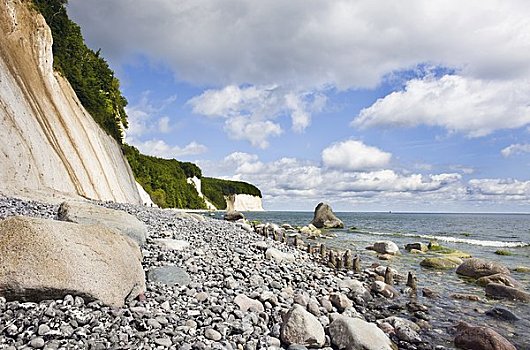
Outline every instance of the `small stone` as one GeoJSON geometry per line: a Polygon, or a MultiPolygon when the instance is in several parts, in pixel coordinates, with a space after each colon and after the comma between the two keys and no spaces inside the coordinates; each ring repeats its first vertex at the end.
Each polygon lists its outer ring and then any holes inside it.
{"type": "Polygon", "coordinates": [[[156,344],[164,347],[168,347],[168,348],[172,346],[172,342],[170,338],[165,337],[163,338],[156,338],[154,341],[156,344]]]}
{"type": "Polygon", "coordinates": [[[207,328],[205,332],[205,337],[208,339],[216,341],[220,340],[222,337],[221,333],[211,328],[207,328]]]}
{"type": "Polygon", "coordinates": [[[37,338],[33,338],[30,342],[30,346],[34,348],[43,348],[45,344],[45,342],[43,338],[41,337],[35,337],[37,338]]]}
{"type": "Polygon", "coordinates": [[[204,301],[208,300],[209,296],[208,293],[204,292],[200,292],[195,295],[195,298],[200,302],[204,302],[204,301]]]}
{"type": "Polygon", "coordinates": [[[37,334],[41,336],[46,335],[51,330],[49,326],[45,324],[40,324],[42,325],[39,325],[37,334]]]}

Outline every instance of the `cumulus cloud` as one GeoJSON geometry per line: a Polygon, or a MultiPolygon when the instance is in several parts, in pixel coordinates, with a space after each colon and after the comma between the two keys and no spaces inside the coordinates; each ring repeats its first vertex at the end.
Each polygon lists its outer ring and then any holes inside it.
{"type": "Polygon", "coordinates": [[[513,81],[473,79],[457,75],[445,75],[440,78],[429,77],[410,80],[402,91],[393,92],[361,111],[359,115],[353,122],[353,126],[369,127],[391,125],[410,127],[422,124],[442,127],[454,132],[461,132],[471,137],[478,137],[487,135],[498,129],[508,129],[522,127],[530,123],[530,80],[524,79],[513,81]]]}
{"type": "Polygon", "coordinates": [[[530,199],[530,181],[520,181],[513,179],[474,179],[469,181],[469,186],[468,190],[470,194],[481,195],[491,197],[493,196],[508,199],[515,199],[519,200],[522,199],[526,200],[530,199]]]}
{"type": "Polygon", "coordinates": [[[513,144],[501,150],[501,154],[505,157],[509,157],[513,155],[528,153],[530,153],[530,144],[513,144]]]}
{"type": "Polygon", "coordinates": [[[163,0],[87,0],[69,2],[69,14],[81,25],[88,40],[116,61],[129,54],[140,54],[151,58],[155,62],[163,61],[172,67],[179,80],[184,80],[197,84],[224,86],[234,84],[297,86],[305,89],[329,85],[343,88],[376,86],[384,75],[390,72],[428,62],[461,69],[469,76],[493,79],[527,76],[530,71],[530,4],[524,0],[504,1],[500,0],[432,1],[412,0],[405,3],[388,0],[365,1],[292,0],[287,3],[283,0],[256,1],[246,0],[181,0],[177,1],[163,0]]]}
{"type": "Polygon", "coordinates": [[[170,117],[161,115],[164,109],[176,100],[176,96],[171,96],[158,103],[153,102],[150,97],[150,91],[143,92],[139,101],[135,104],[125,108],[128,118],[128,128],[125,132],[125,139],[136,138],[153,133],[167,133],[171,131],[170,117]]]}
{"type": "Polygon", "coordinates": [[[382,168],[388,165],[392,156],[391,154],[380,150],[378,148],[366,145],[360,141],[352,140],[348,140],[346,141],[338,142],[326,148],[322,152],[322,160],[325,166],[332,168],[336,168],[346,170],[363,170],[377,168],[382,168]]]}
{"type": "Polygon", "coordinates": [[[141,153],[168,159],[200,154],[207,152],[207,147],[194,141],[183,147],[176,146],[172,146],[168,144],[163,140],[155,139],[144,141],[138,141],[133,139],[128,142],[139,149],[141,153]]]}
{"type": "Polygon", "coordinates": [[[254,147],[265,148],[269,145],[268,138],[281,135],[283,131],[279,124],[273,121],[282,116],[291,116],[293,131],[302,132],[309,126],[311,119],[311,114],[322,109],[326,100],[322,94],[318,93],[289,91],[276,86],[264,86],[258,87],[254,86],[244,87],[230,85],[220,89],[211,89],[204,92],[200,95],[194,97],[187,102],[192,108],[193,112],[210,118],[225,118],[225,130],[230,137],[237,140],[248,140],[254,147]]]}

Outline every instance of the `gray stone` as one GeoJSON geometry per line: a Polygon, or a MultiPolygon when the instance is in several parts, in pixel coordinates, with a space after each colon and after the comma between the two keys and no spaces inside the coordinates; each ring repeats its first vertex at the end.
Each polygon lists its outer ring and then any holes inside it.
{"type": "Polygon", "coordinates": [[[183,269],[177,266],[164,266],[152,268],[148,272],[147,277],[149,281],[154,282],[161,283],[167,285],[178,285],[183,286],[188,285],[191,281],[189,274],[183,269]]]}
{"type": "Polygon", "coordinates": [[[490,283],[498,283],[503,284],[509,287],[517,288],[521,288],[523,287],[521,283],[514,279],[513,277],[499,273],[487,276],[482,277],[477,280],[477,284],[482,285],[480,286],[485,286],[490,283]]]}
{"type": "Polygon", "coordinates": [[[190,247],[190,243],[184,240],[168,239],[155,239],[154,242],[155,244],[164,250],[179,251],[185,250],[186,249],[190,247]]]}
{"type": "Polygon", "coordinates": [[[285,316],[281,329],[281,337],[282,341],[289,345],[294,344],[306,346],[320,347],[324,345],[325,341],[325,335],[323,327],[316,317],[304,309],[301,305],[295,304],[285,316]]]}
{"type": "Polygon", "coordinates": [[[205,337],[208,339],[215,341],[222,339],[222,334],[217,331],[211,328],[207,328],[205,332],[205,337]]]}
{"type": "Polygon", "coordinates": [[[233,210],[229,211],[227,211],[224,215],[224,220],[229,221],[237,221],[243,219],[244,219],[244,215],[241,213],[237,211],[233,210]]]}
{"type": "Polygon", "coordinates": [[[411,250],[415,250],[419,251],[424,252],[428,251],[428,248],[426,244],[419,242],[413,242],[415,243],[406,244],[405,249],[410,252],[411,250]]]}
{"type": "Polygon", "coordinates": [[[0,294],[11,300],[37,301],[47,299],[60,299],[69,294],[79,295],[88,300],[100,300],[107,305],[122,306],[125,300],[134,298],[145,291],[145,278],[141,263],[142,257],[138,245],[129,238],[106,227],[98,225],[83,225],[59,221],[25,217],[11,217],[0,222],[0,294]]]}
{"type": "Polygon", "coordinates": [[[511,311],[503,307],[497,306],[485,312],[486,315],[499,319],[507,321],[517,321],[522,319],[511,311]]]}
{"type": "Polygon", "coordinates": [[[275,248],[268,248],[266,252],[265,253],[266,258],[270,260],[274,260],[279,263],[286,262],[294,262],[295,258],[293,254],[289,253],[285,253],[275,248]]]}
{"type": "Polygon", "coordinates": [[[467,259],[457,268],[456,273],[465,276],[478,279],[479,278],[496,274],[500,273],[506,275],[510,275],[510,270],[501,264],[497,262],[493,261],[487,261],[482,259],[476,258],[467,259]]]}
{"type": "Polygon", "coordinates": [[[399,253],[399,248],[394,242],[390,241],[377,241],[379,242],[375,242],[372,249],[381,254],[388,254],[395,255],[399,253]]]}
{"type": "Polygon", "coordinates": [[[318,229],[323,228],[344,228],[344,224],[340,219],[336,217],[331,208],[328,204],[320,202],[316,207],[314,213],[314,217],[311,223],[313,225],[318,229]]]}
{"type": "Polygon", "coordinates": [[[61,203],[58,213],[58,220],[73,222],[80,224],[93,225],[97,224],[112,228],[131,238],[141,246],[145,244],[147,236],[147,228],[144,223],[139,220],[135,217],[123,211],[110,209],[89,203],[85,202],[80,202],[69,201],[61,203]]]}
{"type": "Polygon", "coordinates": [[[374,324],[360,319],[341,316],[338,316],[329,326],[329,331],[332,343],[340,349],[355,350],[353,349],[376,350],[394,350],[396,347],[383,331],[374,324]]]}
{"type": "Polygon", "coordinates": [[[251,309],[254,309],[260,312],[263,312],[264,310],[263,304],[258,300],[253,299],[243,294],[238,294],[234,300],[234,303],[239,307],[241,311],[245,312],[251,309]]]}
{"type": "Polygon", "coordinates": [[[345,295],[341,293],[334,293],[330,294],[329,299],[333,306],[334,306],[340,311],[342,311],[347,308],[353,306],[353,302],[345,295]]]}
{"type": "Polygon", "coordinates": [[[45,324],[40,324],[42,325],[39,325],[37,333],[38,335],[43,336],[47,334],[47,333],[51,331],[50,327],[49,326],[45,324]]]}
{"type": "Polygon", "coordinates": [[[172,346],[172,342],[170,338],[164,337],[162,338],[155,338],[154,340],[155,344],[159,345],[160,346],[166,347],[168,348],[172,346]]]}

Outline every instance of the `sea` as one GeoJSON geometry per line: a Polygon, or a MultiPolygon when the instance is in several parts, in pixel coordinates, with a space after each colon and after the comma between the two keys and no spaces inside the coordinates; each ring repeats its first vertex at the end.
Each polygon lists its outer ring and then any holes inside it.
{"type": "MultiPolygon", "coordinates": [[[[530,214],[423,213],[371,212],[336,212],[335,214],[345,223],[345,229],[329,230],[334,238],[322,240],[328,246],[343,250],[349,249],[359,254],[364,268],[376,263],[391,266],[404,275],[413,270],[418,279],[418,301],[429,307],[429,321],[433,327],[433,334],[437,335],[432,341],[449,349],[453,349],[455,325],[460,321],[491,327],[509,340],[519,349],[530,349],[530,305],[520,302],[487,299],[485,295],[484,288],[465,278],[460,277],[454,270],[437,271],[423,268],[419,264],[426,256],[408,253],[403,247],[408,243],[438,241],[442,246],[463,251],[475,257],[498,261],[511,269],[513,277],[522,283],[526,291],[530,293],[530,273],[513,271],[517,267],[530,267],[530,214]],[[389,261],[381,261],[365,248],[380,240],[391,240],[400,247],[402,255],[389,261]],[[509,310],[521,319],[517,321],[506,321],[489,316],[486,312],[494,307],[502,307],[509,310]],[[456,293],[471,294],[479,297],[481,301],[457,300],[450,296],[456,293]],[[421,291],[425,287],[439,293],[439,297],[434,299],[423,297],[421,291]],[[495,253],[499,250],[507,250],[510,255],[499,255],[495,253]]],[[[246,219],[279,224],[288,223],[294,227],[308,225],[313,217],[313,212],[265,211],[265,212],[244,212],[246,219]]],[[[402,316],[411,318],[405,309],[402,316]]]]}

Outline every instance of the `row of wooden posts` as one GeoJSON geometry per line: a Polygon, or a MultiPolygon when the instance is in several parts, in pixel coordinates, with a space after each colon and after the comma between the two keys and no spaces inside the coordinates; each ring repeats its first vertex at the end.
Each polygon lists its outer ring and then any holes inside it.
{"type": "MultiPolygon", "coordinates": [[[[323,243],[312,245],[309,242],[305,248],[310,255],[315,256],[322,262],[333,268],[340,270],[344,269],[359,272],[361,271],[361,262],[360,257],[357,253],[355,257],[350,249],[343,252],[331,249],[328,250],[323,243]]],[[[285,231],[280,231],[269,225],[257,225],[254,228],[257,233],[265,237],[269,237],[285,244],[289,244],[289,238],[285,231]]],[[[384,278],[386,284],[393,285],[394,283],[394,277],[391,268],[387,266],[384,278]]],[[[409,272],[407,279],[407,286],[416,291],[416,277],[413,272],[409,272]]],[[[300,239],[298,235],[294,235],[291,244],[297,248],[304,247],[304,242],[300,239]]]]}

